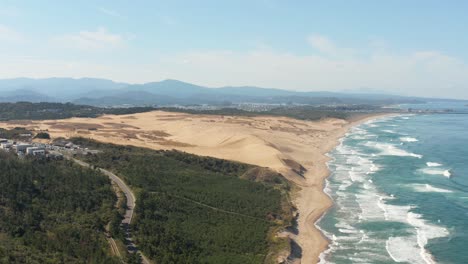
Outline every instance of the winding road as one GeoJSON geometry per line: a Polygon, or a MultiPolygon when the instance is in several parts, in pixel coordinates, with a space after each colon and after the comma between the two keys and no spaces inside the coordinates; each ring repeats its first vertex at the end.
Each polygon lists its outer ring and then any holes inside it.
{"type": "MultiPolygon", "coordinates": [[[[122,179],[113,173],[107,170],[100,168],[96,168],[101,172],[110,178],[110,180],[114,182],[126,196],[126,209],[124,217],[122,220],[122,225],[125,231],[125,237],[127,241],[127,248],[128,252],[133,253],[139,253],[143,264],[152,264],[144,255],[141,251],[139,251],[131,236],[130,224],[132,220],[135,206],[136,206],[136,199],[134,194],[130,188],[125,183],[122,179]]],[[[71,160],[80,165],[84,167],[93,168],[93,166],[87,163],[69,156],[64,156],[68,159],[71,160]]],[[[117,254],[120,255],[120,253],[117,254]]]]}

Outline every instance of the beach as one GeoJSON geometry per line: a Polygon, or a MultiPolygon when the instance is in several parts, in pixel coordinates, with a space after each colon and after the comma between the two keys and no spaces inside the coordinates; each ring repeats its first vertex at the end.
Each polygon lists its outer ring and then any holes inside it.
{"type": "Polygon", "coordinates": [[[52,138],[63,137],[67,138],[77,136],[95,139],[104,142],[125,145],[131,145],[156,149],[175,149],[195,154],[238,161],[270,168],[281,173],[298,187],[291,195],[298,214],[297,224],[298,234],[286,234],[301,247],[301,257],[295,262],[306,263],[318,263],[320,254],[328,247],[328,241],[314,224],[332,204],[330,197],[323,191],[324,183],[329,174],[327,163],[329,159],[326,154],[338,145],[339,141],[351,127],[381,115],[366,115],[347,121],[339,119],[327,119],[316,121],[305,121],[282,117],[260,116],[256,117],[205,115],[196,115],[158,111],[144,113],[125,115],[106,115],[96,118],[73,118],[61,120],[29,121],[12,121],[0,123],[0,127],[9,128],[20,126],[37,131],[47,131],[52,138]]]}

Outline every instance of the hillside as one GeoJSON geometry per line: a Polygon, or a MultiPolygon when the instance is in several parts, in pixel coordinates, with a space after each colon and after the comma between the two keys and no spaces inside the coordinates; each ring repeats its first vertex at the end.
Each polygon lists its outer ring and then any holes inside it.
{"type": "Polygon", "coordinates": [[[177,151],[157,151],[141,148],[100,143],[76,137],[74,143],[91,148],[102,150],[100,154],[79,157],[87,162],[112,171],[122,176],[137,192],[136,216],[132,226],[136,236],[136,241],[142,251],[151,259],[159,263],[262,263],[271,263],[280,248],[288,252],[289,245],[287,240],[276,238],[276,232],[290,224],[292,217],[292,208],[288,201],[288,185],[281,175],[271,172],[268,177],[264,170],[259,170],[255,166],[213,158],[197,156],[177,151]],[[249,180],[240,179],[247,174],[249,180]]]}

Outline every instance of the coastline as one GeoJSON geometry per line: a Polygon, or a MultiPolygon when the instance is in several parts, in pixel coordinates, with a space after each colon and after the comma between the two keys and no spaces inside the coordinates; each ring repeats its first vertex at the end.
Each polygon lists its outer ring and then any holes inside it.
{"type": "Polygon", "coordinates": [[[306,185],[300,186],[301,190],[298,193],[295,203],[298,208],[299,216],[297,220],[299,233],[295,238],[302,249],[302,255],[300,263],[320,263],[320,255],[328,249],[329,242],[327,237],[320,230],[316,224],[333,205],[332,199],[328,196],[324,190],[326,179],[330,176],[330,171],[328,165],[330,158],[327,154],[340,144],[340,139],[344,137],[351,128],[372,120],[388,116],[393,116],[394,114],[384,113],[386,114],[380,114],[361,116],[351,121],[339,129],[332,132],[324,143],[319,154],[321,157],[315,157],[315,166],[311,168],[306,168],[310,171],[306,176],[306,185]]]}
{"type": "Polygon", "coordinates": [[[107,115],[96,118],[74,118],[59,120],[27,121],[12,121],[0,123],[1,127],[13,127],[21,125],[36,131],[46,131],[54,138],[63,137],[82,136],[104,142],[123,145],[130,145],[155,149],[175,149],[199,155],[232,160],[270,168],[283,174],[296,187],[290,194],[298,213],[297,224],[297,232],[283,232],[300,247],[298,256],[290,255],[294,263],[318,263],[320,254],[328,248],[328,240],[315,224],[320,218],[334,203],[324,191],[324,183],[330,172],[327,163],[331,159],[326,155],[337,146],[340,140],[352,127],[374,119],[395,114],[385,113],[361,115],[350,120],[330,119],[307,121],[284,117],[268,116],[255,117],[210,115],[196,115],[171,112],[155,111],[151,112],[126,115],[107,115]]]}

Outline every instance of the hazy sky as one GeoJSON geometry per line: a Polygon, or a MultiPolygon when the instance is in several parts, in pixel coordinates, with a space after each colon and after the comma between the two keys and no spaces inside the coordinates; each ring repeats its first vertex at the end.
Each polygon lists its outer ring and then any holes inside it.
{"type": "Polygon", "coordinates": [[[138,83],[172,78],[207,86],[250,85],[298,90],[326,90],[333,91],[365,89],[369,88],[398,94],[463,98],[468,98],[468,1],[433,1],[429,0],[381,1],[346,0],[338,1],[280,1],[272,0],[202,1],[131,1],[127,0],[99,1],[20,1],[0,0],[0,78],[25,77],[95,77],[138,83]]]}

